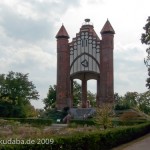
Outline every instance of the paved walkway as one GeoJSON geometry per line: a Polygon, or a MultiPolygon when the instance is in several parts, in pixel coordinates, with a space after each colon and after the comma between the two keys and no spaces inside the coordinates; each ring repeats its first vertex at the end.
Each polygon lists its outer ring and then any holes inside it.
{"type": "Polygon", "coordinates": [[[126,144],[124,144],[118,147],[111,149],[114,150],[150,150],[150,133],[146,135],[133,141],[126,144]]]}

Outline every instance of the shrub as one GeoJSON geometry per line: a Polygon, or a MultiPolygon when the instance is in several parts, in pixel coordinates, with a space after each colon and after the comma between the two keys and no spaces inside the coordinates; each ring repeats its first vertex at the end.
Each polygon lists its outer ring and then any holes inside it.
{"type": "Polygon", "coordinates": [[[96,123],[92,120],[76,120],[74,119],[70,121],[70,123],[74,123],[78,125],[84,125],[82,126],[86,125],[88,126],[92,125],[96,125],[96,123]]]}
{"type": "Polygon", "coordinates": [[[74,121],[73,123],[69,123],[68,127],[73,128],[77,128],[77,125],[74,121]]]}
{"type": "Polygon", "coordinates": [[[12,120],[22,123],[27,123],[32,125],[35,126],[48,125],[49,127],[52,123],[52,120],[48,119],[43,119],[29,118],[4,118],[7,120],[12,120]]]}
{"type": "Polygon", "coordinates": [[[47,118],[48,119],[49,118],[50,119],[55,123],[57,123],[57,119],[60,119],[61,120],[61,124],[64,117],[65,117],[67,113],[66,110],[68,108],[63,108],[65,109],[61,111],[55,110],[57,109],[52,109],[48,110],[43,114],[43,118],[47,118]]]}
{"type": "Polygon", "coordinates": [[[0,126],[8,126],[6,125],[18,126],[20,123],[17,121],[12,120],[0,119],[0,126]]]}
{"type": "Polygon", "coordinates": [[[4,126],[8,124],[8,121],[3,119],[0,119],[0,126],[4,126]]]}
{"type": "Polygon", "coordinates": [[[96,113],[94,117],[94,121],[99,125],[102,125],[104,129],[106,129],[111,126],[112,126],[112,117],[114,114],[113,109],[113,105],[109,103],[102,103],[104,104],[100,104],[102,105],[96,108],[96,113]]]}
{"type": "Polygon", "coordinates": [[[145,120],[132,120],[124,122],[124,121],[117,120],[113,120],[112,122],[113,126],[127,126],[136,125],[144,123],[148,122],[145,120]]]}
{"type": "Polygon", "coordinates": [[[120,116],[120,120],[123,121],[127,121],[135,119],[136,119],[140,116],[135,112],[125,112],[120,116]]]}
{"type": "Polygon", "coordinates": [[[34,149],[39,150],[43,149],[66,150],[107,150],[124,143],[130,141],[143,135],[150,132],[150,123],[145,123],[147,124],[143,124],[127,127],[119,127],[114,129],[101,131],[95,131],[79,133],[75,133],[67,135],[62,136],[62,135],[57,136],[53,137],[46,137],[46,139],[53,139],[55,143],[51,144],[44,144],[16,145],[5,145],[4,150],[7,149],[16,149],[29,150],[27,149],[34,150],[34,149]]]}
{"type": "Polygon", "coordinates": [[[124,112],[121,116],[120,114],[119,120],[123,123],[122,124],[128,125],[133,124],[131,125],[145,122],[148,120],[143,116],[141,116],[138,112],[134,111],[126,111],[128,112],[124,112]]]}

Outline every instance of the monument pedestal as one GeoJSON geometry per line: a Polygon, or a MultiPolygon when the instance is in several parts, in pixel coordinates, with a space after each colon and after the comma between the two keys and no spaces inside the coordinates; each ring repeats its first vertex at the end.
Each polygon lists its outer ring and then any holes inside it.
{"type": "Polygon", "coordinates": [[[72,115],[74,119],[84,119],[91,116],[95,113],[95,108],[70,108],[71,117],[72,115]]]}

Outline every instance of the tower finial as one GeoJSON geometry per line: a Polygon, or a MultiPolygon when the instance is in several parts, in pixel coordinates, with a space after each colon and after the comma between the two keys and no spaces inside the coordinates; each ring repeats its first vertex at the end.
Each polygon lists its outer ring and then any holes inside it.
{"type": "Polygon", "coordinates": [[[89,23],[90,21],[89,17],[88,19],[87,17],[85,20],[86,23],[89,23]]]}
{"type": "Polygon", "coordinates": [[[58,32],[56,36],[56,38],[61,38],[64,37],[62,38],[67,38],[68,40],[69,36],[63,24],[62,25],[58,32]]]}
{"type": "Polygon", "coordinates": [[[107,20],[101,31],[101,34],[112,33],[110,34],[115,34],[115,32],[108,19],[107,20]]]}
{"type": "Polygon", "coordinates": [[[91,19],[87,18],[83,20],[86,21],[82,24],[85,25],[93,25],[90,21],[90,20],[91,19]]]}

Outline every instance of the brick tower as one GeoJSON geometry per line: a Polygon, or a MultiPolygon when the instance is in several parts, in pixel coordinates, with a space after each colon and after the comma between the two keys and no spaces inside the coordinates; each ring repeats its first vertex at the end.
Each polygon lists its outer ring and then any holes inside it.
{"type": "Polygon", "coordinates": [[[68,42],[69,36],[64,26],[62,25],[56,36],[57,40],[57,87],[56,92],[57,90],[56,100],[57,98],[56,108],[61,109],[67,106],[70,106],[69,90],[70,88],[69,84],[70,78],[69,70],[70,66],[69,65],[70,59],[69,44],[68,42]]]}
{"type": "Polygon", "coordinates": [[[101,31],[102,41],[101,39],[101,44],[100,67],[100,101],[98,102],[112,102],[114,99],[114,85],[113,68],[113,58],[114,40],[114,36],[115,32],[111,25],[109,21],[107,20],[104,26],[101,31]]]}
{"type": "Polygon", "coordinates": [[[88,103],[87,96],[87,81],[94,78],[97,82],[97,95],[96,99],[97,105],[99,105],[104,102],[112,102],[114,99],[113,64],[113,53],[114,45],[113,40],[115,32],[111,25],[109,21],[107,20],[104,26],[101,31],[102,40],[101,41],[94,29],[93,24],[90,23],[90,19],[85,19],[85,23],[81,27],[79,33],[77,33],[75,39],[74,37],[70,43],[68,42],[69,36],[64,26],[62,25],[56,36],[57,40],[57,84],[56,109],[62,109],[65,107],[73,107],[73,79],[79,79],[82,81],[81,100],[82,104],[82,108],[87,108],[88,106],[87,101],[88,103]]]}

